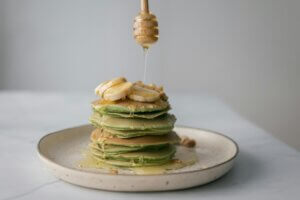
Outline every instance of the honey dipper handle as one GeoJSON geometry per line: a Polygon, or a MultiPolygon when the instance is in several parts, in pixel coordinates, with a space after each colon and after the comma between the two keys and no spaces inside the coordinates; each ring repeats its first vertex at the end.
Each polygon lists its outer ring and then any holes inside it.
{"type": "Polygon", "coordinates": [[[149,11],[148,0],[141,0],[141,11],[149,13],[149,11]]]}

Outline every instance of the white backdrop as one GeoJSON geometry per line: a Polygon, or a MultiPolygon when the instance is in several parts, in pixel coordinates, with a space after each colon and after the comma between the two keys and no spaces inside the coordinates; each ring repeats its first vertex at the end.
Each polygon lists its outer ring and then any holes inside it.
{"type": "MultiPolygon", "coordinates": [[[[163,84],[168,91],[207,93],[220,97],[241,113],[278,137],[300,149],[300,104],[300,82],[298,78],[300,74],[300,23],[300,1],[294,0],[185,0],[166,0],[160,1],[150,0],[150,8],[158,17],[160,28],[160,40],[150,51],[147,80],[163,84]]],[[[10,89],[70,91],[91,91],[100,81],[120,75],[125,76],[132,81],[142,79],[143,67],[142,49],[134,42],[132,35],[132,23],[139,10],[139,0],[0,0],[0,89],[10,89]]]]}

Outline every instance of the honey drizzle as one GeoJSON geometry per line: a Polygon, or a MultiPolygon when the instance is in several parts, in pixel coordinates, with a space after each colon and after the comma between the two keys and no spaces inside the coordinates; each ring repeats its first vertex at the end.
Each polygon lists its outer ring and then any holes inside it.
{"type": "Polygon", "coordinates": [[[143,51],[144,61],[144,69],[143,78],[143,82],[146,83],[146,79],[147,67],[147,61],[148,53],[149,49],[147,47],[143,47],[143,51]]]}

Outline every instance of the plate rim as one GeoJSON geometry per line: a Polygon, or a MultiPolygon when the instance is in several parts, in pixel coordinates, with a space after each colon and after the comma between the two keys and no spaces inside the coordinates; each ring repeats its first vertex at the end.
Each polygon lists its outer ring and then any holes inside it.
{"type": "MultiPolygon", "coordinates": [[[[152,177],[171,176],[181,174],[187,174],[205,171],[208,170],[219,167],[232,161],[236,158],[239,153],[239,147],[237,143],[230,137],[221,133],[207,129],[190,127],[190,126],[179,125],[175,125],[175,127],[181,128],[192,129],[200,131],[205,131],[225,138],[232,142],[235,148],[235,153],[233,156],[226,160],[218,164],[202,169],[197,169],[189,171],[177,172],[178,173],[157,174],[147,174],[143,175],[131,174],[118,174],[118,176],[133,177],[143,177],[143,176],[147,177],[151,176],[152,177]]],[[[42,154],[41,149],[41,142],[47,137],[54,134],[59,134],[59,132],[71,129],[78,128],[85,126],[92,126],[89,124],[82,124],[84,125],[80,125],[63,129],[49,133],[43,136],[38,142],[36,147],[39,158],[44,162],[43,159],[48,162],[57,167],[61,168],[75,172],[92,174],[96,175],[115,176],[115,175],[107,173],[99,172],[85,171],[73,168],[72,168],[59,164],[51,159],[42,154]]]]}

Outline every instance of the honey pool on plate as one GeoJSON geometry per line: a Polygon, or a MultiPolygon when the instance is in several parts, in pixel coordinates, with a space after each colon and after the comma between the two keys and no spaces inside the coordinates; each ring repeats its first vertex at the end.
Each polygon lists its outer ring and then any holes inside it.
{"type": "Polygon", "coordinates": [[[179,169],[195,164],[197,161],[197,157],[196,152],[194,148],[189,148],[182,146],[177,146],[177,151],[174,158],[168,163],[161,165],[157,166],[137,167],[125,168],[113,166],[97,160],[93,157],[88,149],[83,150],[83,159],[78,162],[78,167],[82,169],[89,169],[96,172],[108,173],[113,174],[117,174],[126,171],[126,174],[130,173],[131,174],[145,175],[164,174],[171,170],[175,170],[179,169]]]}

